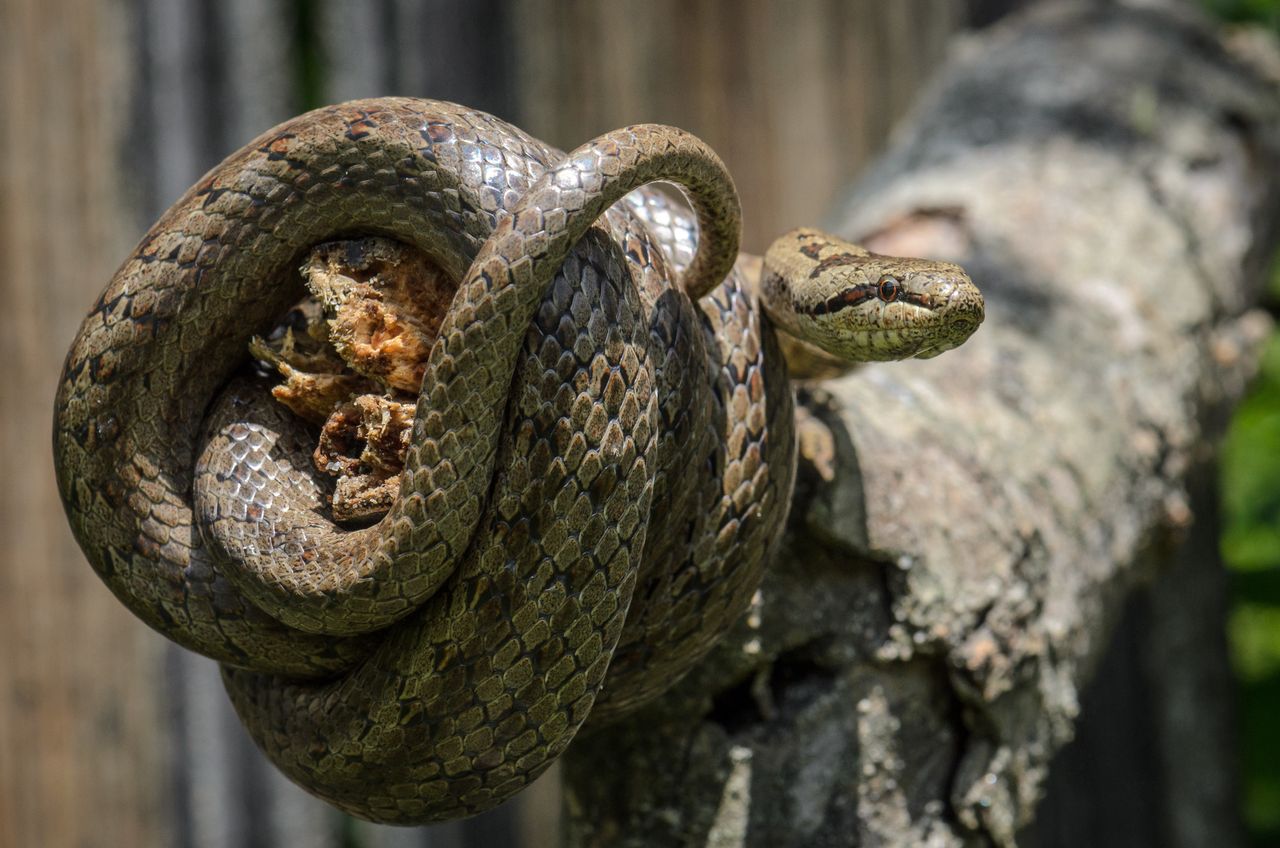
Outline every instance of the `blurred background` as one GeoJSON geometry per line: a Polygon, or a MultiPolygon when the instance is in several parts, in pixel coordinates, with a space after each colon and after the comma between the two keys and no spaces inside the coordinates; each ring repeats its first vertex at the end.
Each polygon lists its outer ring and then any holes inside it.
{"type": "MultiPolygon", "coordinates": [[[[397,94],[453,100],[492,112],[563,148],[628,122],[659,121],[688,128],[720,151],[738,183],[746,213],[744,249],[759,252],[775,234],[801,223],[819,223],[839,193],[875,155],[942,57],[970,32],[1036,0],[625,0],[600,4],[589,0],[366,0],[3,0],[0,4],[0,139],[0,560],[0,846],[456,846],[553,844],[559,805],[553,775],[508,805],[473,821],[413,831],[375,827],[345,819],[290,785],[262,761],[229,709],[214,664],[176,649],[133,618],[96,579],[69,535],[54,486],[47,438],[54,385],[64,352],[91,301],[147,226],[205,170],[270,125],[314,106],[356,97],[397,94]]],[[[1238,685],[1239,810],[1255,845],[1280,843],[1280,336],[1270,346],[1255,391],[1237,413],[1221,459],[1222,552],[1230,572],[1230,610],[1223,617],[1238,685]]],[[[1064,752],[1044,806],[1044,824],[1027,844],[1062,845],[1060,824],[1099,807],[1072,776],[1109,747],[1105,730],[1091,729],[1107,695],[1090,692],[1078,740],[1064,752]]],[[[1280,27],[1278,0],[1196,0],[1223,21],[1280,27]]],[[[1269,305],[1280,310],[1280,275],[1269,305]]]]}

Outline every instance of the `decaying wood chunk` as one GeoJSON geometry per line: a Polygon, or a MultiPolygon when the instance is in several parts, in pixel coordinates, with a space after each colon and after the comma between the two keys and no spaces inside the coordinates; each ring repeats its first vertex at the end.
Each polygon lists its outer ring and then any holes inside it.
{"type": "Polygon", "coordinates": [[[255,338],[249,347],[252,356],[277,370],[286,380],[271,391],[274,397],[300,417],[322,428],[313,459],[317,470],[335,479],[332,507],[334,519],[341,522],[368,522],[383,516],[397,496],[419,389],[430,350],[456,286],[424,253],[395,241],[374,237],[322,244],[313,249],[301,271],[312,297],[297,306],[270,339],[255,338]]]}
{"type": "Polygon", "coordinates": [[[303,271],[309,289],[318,299],[327,318],[329,337],[336,352],[357,373],[372,379],[386,389],[417,395],[430,350],[456,287],[426,255],[407,246],[380,237],[324,244],[313,250],[303,271]]]}
{"type": "Polygon", "coordinates": [[[374,520],[387,512],[398,493],[415,410],[415,404],[398,402],[384,395],[365,394],[340,405],[332,411],[322,430],[313,459],[318,469],[336,478],[332,507],[334,519],[341,522],[374,520]]]}

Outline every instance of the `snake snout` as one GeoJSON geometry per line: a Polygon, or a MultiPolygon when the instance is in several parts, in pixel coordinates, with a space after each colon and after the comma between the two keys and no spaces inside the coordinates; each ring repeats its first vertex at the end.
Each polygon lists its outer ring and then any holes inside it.
{"type": "Polygon", "coordinates": [[[985,304],[981,293],[968,279],[956,285],[947,300],[946,309],[950,324],[958,330],[967,330],[965,337],[975,331],[985,318],[985,304]]]}
{"type": "Polygon", "coordinates": [[[930,274],[922,286],[923,301],[928,304],[937,324],[934,330],[935,342],[917,354],[916,358],[928,358],[958,346],[968,339],[984,321],[985,307],[982,295],[967,275],[957,266],[950,266],[943,271],[930,274]]]}

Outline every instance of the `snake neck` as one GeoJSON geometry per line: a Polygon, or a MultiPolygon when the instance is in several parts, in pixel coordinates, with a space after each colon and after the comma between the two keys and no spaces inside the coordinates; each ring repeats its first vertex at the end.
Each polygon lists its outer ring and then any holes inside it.
{"type": "Polygon", "coordinates": [[[787,372],[790,378],[797,381],[835,379],[857,369],[860,363],[829,353],[817,345],[806,340],[792,322],[787,322],[787,311],[772,309],[761,295],[761,284],[764,268],[764,257],[741,252],[738,259],[737,269],[753,299],[760,305],[767,321],[773,328],[786,364],[787,372]]]}

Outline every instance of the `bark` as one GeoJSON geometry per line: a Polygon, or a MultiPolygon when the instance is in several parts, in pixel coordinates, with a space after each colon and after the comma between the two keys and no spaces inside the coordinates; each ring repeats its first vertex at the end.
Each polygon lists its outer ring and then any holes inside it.
{"type": "MultiPolygon", "coordinates": [[[[894,144],[833,218],[833,229],[882,251],[953,258],[965,265],[988,296],[988,322],[966,347],[933,361],[874,367],[810,393],[810,404],[836,437],[836,474],[827,481],[809,467],[797,495],[788,536],[752,612],[711,658],[657,705],[574,744],[566,763],[567,842],[575,846],[802,846],[1012,844],[1033,815],[1054,753],[1074,735],[1084,688],[1135,585],[1179,578],[1163,566],[1194,522],[1190,478],[1204,475],[1225,412],[1241,393],[1269,320],[1250,309],[1277,236],[1280,166],[1280,100],[1274,87],[1232,56],[1198,18],[1176,4],[1048,4],[975,38],[954,54],[894,144]]],[[[1215,816],[1185,802],[1203,764],[1189,753],[1167,779],[1168,829],[1187,838],[1215,816]]],[[[1189,737],[1185,709],[1206,701],[1191,671],[1144,695],[1160,701],[1166,738],[1189,737]]],[[[1170,626],[1196,605],[1171,603],[1157,593],[1145,625],[1172,651],[1196,629],[1170,626]]],[[[1167,654],[1137,658],[1136,669],[1180,662],[1167,654]]],[[[1202,809],[1229,804],[1230,789],[1212,789],[1202,809]]],[[[1132,749],[1119,748],[1107,766],[1123,768],[1132,749]]],[[[1214,838],[1231,838],[1230,814],[1214,838]]]]}
{"type": "Polygon", "coordinates": [[[1211,845],[1223,848],[1246,845],[1239,814],[1238,747],[1234,732],[1235,701],[1226,643],[1227,577],[1217,548],[1221,532],[1213,467],[1204,462],[1191,473],[1189,489],[1195,520],[1185,541],[1172,553],[1156,581],[1137,590],[1127,602],[1115,634],[1081,700],[1081,713],[1073,741],[1054,759],[1035,821],[1019,835],[1019,844],[1027,848],[1152,845],[1173,848],[1211,845]]]}

